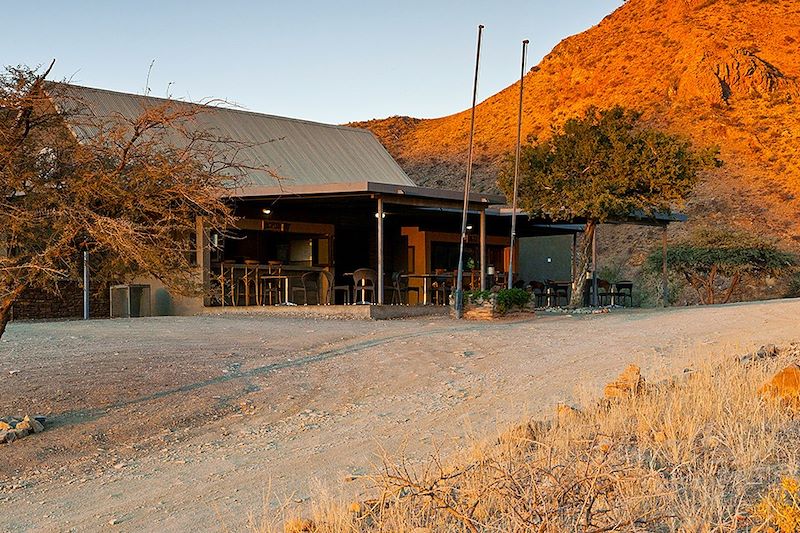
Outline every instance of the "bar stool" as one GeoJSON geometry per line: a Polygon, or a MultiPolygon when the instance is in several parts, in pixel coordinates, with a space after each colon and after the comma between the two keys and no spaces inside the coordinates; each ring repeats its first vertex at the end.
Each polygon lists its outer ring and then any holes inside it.
{"type": "Polygon", "coordinates": [[[226,304],[226,297],[229,298],[230,305],[236,305],[235,294],[235,286],[234,273],[235,261],[231,260],[225,260],[220,263],[220,274],[217,279],[220,286],[220,301],[223,308],[226,304]]]}
{"type": "Polygon", "coordinates": [[[237,287],[239,290],[236,300],[244,294],[244,305],[247,306],[251,305],[251,289],[252,287],[255,298],[255,303],[259,303],[259,286],[258,279],[259,261],[253,260],[245,260],[244,263],[245,267],[242,275],[237,281],[237,287]]]}
{"type": "Polygon", "coordinates": [[[266,272],[267,278],[261,278],[261,305],[267,305],[267,300],[269,300],[269,305],[280,304],[283,299],[283,293],[281,289],[281,281],[282,263],[279,261],[268,261],[266,272]]]}

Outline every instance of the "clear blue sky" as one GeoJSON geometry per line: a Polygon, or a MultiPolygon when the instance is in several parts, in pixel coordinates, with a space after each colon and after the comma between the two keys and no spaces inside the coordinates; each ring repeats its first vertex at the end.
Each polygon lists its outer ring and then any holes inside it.
{"type": "Polygon", "coordinates": [[[183,99],[223,98],[253,111],[334,123],[398,115],[433,117],[454,113],[469,107],[477,23],[485,24],[479,98],[485,98],[514,82],[518,76],[521,39],[530,38],[529,66],[534,65],[562,39],[590,27],[622,4],[622,0],[442,0],[364,0],[176,1],[42,0],[18,3],[0,31],[0,63],[38,65],[57,59],[52,79],[70,78],[78,84],[130,92],[143,92],[150,63],[155,60],[150,79],[151,95],[171,95],[183,99]]]}

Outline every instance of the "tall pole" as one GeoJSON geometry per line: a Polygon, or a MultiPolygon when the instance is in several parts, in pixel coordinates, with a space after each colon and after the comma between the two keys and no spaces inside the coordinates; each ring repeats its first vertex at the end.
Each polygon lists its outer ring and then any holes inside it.
{"type": "Polygon", "coordinates": [[[662,303],[663,307],[668,307],[669,303],[669,294],[668,275],[667,266],[668,244],[668,225],[664,224],[662,232],[662,303]]]}
{"type": "Polygon", "coordinates": [[[521,144],[521,135],[523,111],[523,88],[526,63],[526,54],[529,41],[527,39],[522,41],[522,54],[519,90],[518,125],[517,132],[515,162],[513,186],[512,214],[510,244],[510,253],[507,288],[513,288],[513,276],[515,252],[517,207],[518,201],[518,193],[519,167],[521,144]]]}
{"type": "Polygon", "coordinates": [[[88,320],[90,316],[89,303],[89,294],[90,289],[89,284],[89,254],[88,249],[84,248],[83,255],[83,319],[88,320]]]}
{"type": "Polygon", "coordinates": [[[592,243],[591,241],[592,251],[592,287],[591,307],[598,307],[598,288],[597,265],[597,244],[596,240],[597,230],[597,226],[595,226],[592,236],[592,243]]]}
{"type": "Polygon", "coordinates": [[[377,267],[378,265],[377,274],[377,303],[381,306],[384,302],[384,219],[384,206],[382,196],[378,196],[377,201],[377,246],[378,250],[377,267]]]}
{"type": "Polygon", "coordinates": [[[460,319],[463,314],[463,281],[464,259],[464,251],[466,236],[467,218],[469,206],[469,202],[473,161],[473,148],[476,104],[481,42],[483,25],[478,26],[477,46],[474,78],[470,128],[468,158],[468,163],[466,172],[460,244],[455,296],[455,310],[456,318],[460,319]]]}
{"type": "Polygon", "coordinates": [[[486,232],[486,214],[485,208],[480,210],[479,246],[480,248],[480,273],[481,277],[480,284],[480,290],[483,291],[487,289],[487,267],[486,263],[487,259],[486,232]]]}

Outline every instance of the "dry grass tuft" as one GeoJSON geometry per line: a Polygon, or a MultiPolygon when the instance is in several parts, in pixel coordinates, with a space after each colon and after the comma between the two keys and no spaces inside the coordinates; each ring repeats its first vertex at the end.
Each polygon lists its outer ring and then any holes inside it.
{"type": "Polygon", "coordinates": [[[563,410],[557,422],[534,421],[514,427],[495,441],[480,444],[445,461],[435,456],[421,468],[413,468],[404,461],[386,461],[382,472],[375,477],[377,499],[351,513],[345,506],[330,504],[315,508],[312,516],[315,532],[432,531],[535,531],[542,532],[665,531],[743,531],[758,527],[762,531],[794,531],[800,521],[797,485],[788,483],[798,472],[800,421],[795,411],[759,395],[759,389],[779,369],[800,358],[800,347],[794,346],[777,356],[743,364],[736,362],[702,368],[667,383],[645,386],[640,394],[602,401],[585,411],[563,410]],[[779,489],[769,488],[785,478],[779,489]]]}

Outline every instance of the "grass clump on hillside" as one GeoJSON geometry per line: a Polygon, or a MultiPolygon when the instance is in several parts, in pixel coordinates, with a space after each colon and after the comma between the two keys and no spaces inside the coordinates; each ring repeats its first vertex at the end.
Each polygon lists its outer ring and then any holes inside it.
{"type": "MultiPolygon", "coordinates": [[[[554,421],[532,421],[511,429],[495,441],[483,443],[445,462],[435,457],[421,468],[412,468],[404,462],[387,462],[375,481],[376,499],[349,509],[325,503],[314,514],[305,531],[326,532],[431,531],[461,532],[560,531],[796,531],[800,520],[796,479],[800,457],[800,421],[795,410],[758,394],[764,383],[790,360],[800,358],[800,346],[773,357],[771,353],[685,373],[680,379],[656,385],[644,384],[639,394],[600,402],[584,411],[561,406],[554,421]]],[[[281,531],[264,525],[262,531],[281,531]]]]}

